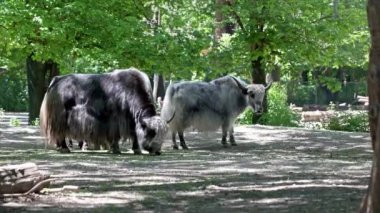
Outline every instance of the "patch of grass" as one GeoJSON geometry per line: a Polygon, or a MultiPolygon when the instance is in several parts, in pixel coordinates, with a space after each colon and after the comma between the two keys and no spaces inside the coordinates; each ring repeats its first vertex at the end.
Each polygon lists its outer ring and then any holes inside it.
{"type": "Polygon", "coordinates": [[[11,118],[10,121],[10,126],[15,127],[19,127],[21,125],[21,121],[17,118],[11,118]]]}
{"type": "Polygon", "coordinates": [[[32,125],[35,126],[39,126],[40,124],[40,120],[41,119],[37,118],[36,119],[32,121],[32,125]]]}
{"type": "Polygon", "coordinates": [[[354,113],[350,111],[348,112],[340,113],[336,113],[330,120],[325,123],[322,124],[325,129],[338,131],[359,132],[369,132],[369,125],[368,116],[367,112],[364,112],[354,113]]]}

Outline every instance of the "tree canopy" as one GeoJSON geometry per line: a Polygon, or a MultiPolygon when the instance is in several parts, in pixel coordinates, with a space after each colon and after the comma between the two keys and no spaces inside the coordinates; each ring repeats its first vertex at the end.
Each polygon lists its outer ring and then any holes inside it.
{"type": "Polygon", "coordinates": [[[234,34],[224,34],[218,46],[214,45],[213,33],[215,28],[215,2],[200,0],[191,1],[143,0],[124,1],[120,0],[105,1],[95,0],[68,1],[58,0],[35,1],[3,0],[0,4],[0,33],[2,37],[0,44],[0,62],[2,67],[11,67],[23,62],[28,55],[33,54],[34,59],[41,61],[52,60],[58,63],[63,73],[76,72],[105,72],[109,68],[134,66],[150,73],[157,72],[184,79],[203,78],[206,73],[212,76],[228,73],[236,73],[249,77],[250,62],[259,57],[263,58],[265,68],[268,72],[275,66],[279,66],[285,74],[296,75],[303,70],[319,66],[333,67],[352,66],[367,66],[368,35],[365,14],[365,0],[324,0],[296,1],[255,0],[227,1],[222,9],[227,21],[234,24],[234,34]]]}

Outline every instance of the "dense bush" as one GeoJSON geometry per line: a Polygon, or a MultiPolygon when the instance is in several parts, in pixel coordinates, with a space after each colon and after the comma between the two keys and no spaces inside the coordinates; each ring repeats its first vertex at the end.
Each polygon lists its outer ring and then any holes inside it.
{"type": "Polygon", "coordinates": [[[251,108],[247,108],[239,117],[238,116],[237,123],[242,124],[252,124],[252,122],[253,112],[251,108]]]}
{"type": "Polygon", "coordinates": [[[17,71],[8,71],[0,76],[0,108],[2,108],[6,111],[27,111],[27,82],[25,73],[20,71],[16,72],[17,71]]]}
{"type": "Polygon", "coordinates": [[[288,97],[288,103],[292,103],[298,106],[301,106],[309,104],[314,104],[327,105],[331,101],[335,102],[352,104],[355,100],[355,95],[359,95],[366,96],[367,94],[366,88],[367,86],[365,81],[355,82],[349,82],[343,85],[341,90],[335,93],[333,93],[326,88],[322,86],[318,86],[317,84],[302,84],[296,81],[285,81],[288,97]]]}
{"type": "MultiPolygon", "coordinates": [[[[263,114],[259,121],[260,124],[272,125],[277,126],[290,126],[294,127],[297,126],[300,120],[300,116],[293,112],[290,108],[287,102],[287,98],[285,86],[274,83],[274,84],[269,91],[268,98],[268,112],[263,114]]],[[[246,111],[239,116],[238,121],[241,124],[252,124],[252,117],[253,113],[251,109],[247,109],[246,111]]]]}
{"type": "Polygon", "coordinates": [[[300,116],[293,111],[288,104],[287,99],[286,86],[274,83],[273,87],[269,90],[268,99],[268,112],[264,113],[260,119],[258,123],[276,126],[287,126],[294,127],[299,126],[300,116]]]}
{"type": "Polygon", "coordinates": [[[351,112],[336,113],[330,120],[325,123],[323,123],[323,128],[330,130],[342,131],[357,132],[369,132],[368,112],[361,112],[355,113],[351,111],[351,112]]]}
{"type": "Polygon", "coordinates": [[[286,87],[288,104],[289,102],[298,106],[301,106],[305,104],[310,104],[315,103],[316,86],[314,85],[303,85],[298,82],[286,82],[286,87]]]}

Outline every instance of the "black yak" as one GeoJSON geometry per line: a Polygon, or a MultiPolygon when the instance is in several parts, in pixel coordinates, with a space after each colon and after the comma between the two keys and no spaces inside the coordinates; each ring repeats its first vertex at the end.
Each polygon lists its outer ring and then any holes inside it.
{"type": "Polygon", "coordinates": [[[50,144],[55,143],[58,149],[63,152],[69,152],[65,139],[66,137],[78,140],[84,140],[89,143],[93,143],[98,146],[101,145],[110,146],[113,153],[120,153],[118,141],[121,139],[131,138],[133,143],[133,150],[135,154],[141,154],[142,148],[153,154],[160,154],[164,136],[167,130],[167,125],[156,113],[154,102],[152,96],[152,91],[150,82],[146,74],[134,68],[124,70],[115,70],[112,72],[104,74],[72,74],[54,77],[50,84],[45,95],[40,112],[41,129],[50,144]]]}

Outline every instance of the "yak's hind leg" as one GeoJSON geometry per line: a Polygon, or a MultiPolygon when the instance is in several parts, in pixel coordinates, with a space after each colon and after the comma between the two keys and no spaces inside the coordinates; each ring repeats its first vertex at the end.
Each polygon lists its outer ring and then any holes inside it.
{"type": "Polygon", "coordinates": [[[57,139],[56,141],[57,151],[61,152],[62,153],[70,153],[70,150],[67,145],[66,142],[65,138],[61,139],[57,139]]]}
{"type": "Polygon", "coordinates": [[[234,136],[234,127],[231,127],[229,131],[229,141],[232,146],[237,146],[234,136]]]}
{"type": "Polygon", "coordinates": [[[180,140],[180,145],[182,148],[187,150],[188,148],[185,142],[184,138],[184,134],[183,129],[182,131],[178,131],[178,135],[180,140]]]}

